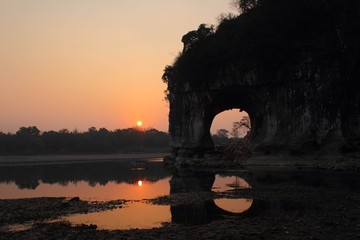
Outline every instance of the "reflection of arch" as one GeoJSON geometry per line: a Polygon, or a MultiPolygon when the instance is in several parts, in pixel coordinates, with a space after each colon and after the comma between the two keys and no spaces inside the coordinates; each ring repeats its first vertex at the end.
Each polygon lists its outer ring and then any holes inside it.
{"type": "MultiPolygon", "coordinates": [[[[247,217],[251,218],[255,217],[268,218],[268,219],[275,218],[289,217],[295,219],[299,216],[303,216],[317,208],[312,201],[304,201],[300,199],[292,199],[284,198],[280,196],[268,199],[256,199],[252,200],[251,205],[247,210],[240,213],[235,212],[222,207],[214,200],[198,201],[194,203],[171,206],[171,212],[173,221],[177,223],[188,224],[199,224],[209,222],[224,216],[238,217],[245,221],[247,217]]],[[[246,180],[252,187],[257,188],[261,191],[269,187],[269,184],[278,184],[284,182],[297,186],[312,186],[339,189],[349,184],[356,190],[360,187],[357,174],[341,173],[316,172],[312,171],[289,171],[289,169],[278,169],[260,168],[253,172],[243,171],[239,171],[228,173],[230,177],[233,174],[246,180]]],[[[184,177],[192,175],[188,173],[181,175],[184,177]]],[[[226,172],[222,172],[218,175],[226,175],[226,172]]],[[[187,183],[191,184],[191,181],[182,181],[187,183]]],[[[187,189],[196,189],[193,187],[187,187],[187,189]]]]}
{"type": "Polygon", "coordinates": [[[194,171],[178,169],[174,171],[170,181],[170,194],[174,193],[187,192],[210,192],[214,186],[218,182],[215,176],[218,175],[222,177],[232,177],[239,178],[239,187],[243,189],[244,188],[250,188],[255,183],[253,177],[253,173],[249,171],[244,170],[236,171],[220,171],[216,173],[211,171],[194,171]]]}
{"type": "Polygon", "coordinates": [[[220,171],[216,174],[218,174],[223,177],[232,177],[239,178],[239,188],[243,189],[246,188],[252,188],[256,183],[254,180],[253,176],[253,172],[246,170],[232,171],[228,171],[224,170],[226,171],[220,171]]]}
{"type": "MultiPolygon", "coordinates": [[[[210,200],[208,199],[204,200],[200,197],[198,201],[185,201],[185,203],[171,206],[172,221],[176,223],[186,224],[190,224],[190,225],[206,223],[224,216],[237,216],[248,210],[252,205],[252,200],[248,201],[247,207],[244,207],[242,211],[238,212],[236,211],[232,211],[221,205],[221,200],[210,200]]],[[[170,194],[183,193],[196,193],[200,194],[203,192],[211,192],[215,179],[215,173],[211,172],[203,172],[197,171],[197,172],[178,170],[172,177],[170,181],[170,194]]],[[[245,200],[242,199],[236,199],[241,202],[245,200]]]]}
{"type": "Polygon", "coordinates": [[[253,199],[246,199],[242,198],[238,199],[220,198],[221,199],[216,199],[215,198],[214,203],[218,208],[223,210],[229,213],[238,214],[242,213],[250,209],[253,203],[253,199]]]}
{"type": "Polygon", "coordinates": [[[216,192],[218,192],[217,188],[222,188],[222,191],[225,191],[239,189],[246,189],[251,188],[251,186],[244,178],[239,176],[239,175],[218,174],[219,177],[217,177],[213,185],[212,189],[216,192]]]}

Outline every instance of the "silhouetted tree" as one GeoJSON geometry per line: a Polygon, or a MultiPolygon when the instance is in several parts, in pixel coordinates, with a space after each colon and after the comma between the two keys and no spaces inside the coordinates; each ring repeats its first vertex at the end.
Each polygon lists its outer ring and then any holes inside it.
{"type": "Polygon", "coordinates": [[[21,127],[16,133],[14,141],[14,149],[18,152],[16,153],[27,154],[38,154],[42,152],[43,151],[45,147],[40,135],[41,131],[35,126],[30,126],[32,127],[21,127]]]}
{"type": "Polygon", "coordinates": [[[212,26],[208,26],[205,24],[200,24],[197,30],[194,30],[189,32],[183,36],[181,40],[183,43],[184,44],[183,51],[184,52],[191,48],[195,44],[200,41],[204,39],[214,33],[214,27],[212,26]]]}
{"type": "Polygon", "coordinates": [[[231,131],[231,133],[232,137],[237,138],[238,138],[240,134],[239,135],[239,130],[244,129],[246,131],[250,131],[251,129],[251,125],[249,116],[245,116],[239,121],[237,121],[233,122],[233,127],[231,131]]]}
{"type": "Polygon", "coordinates": [[[89,133],[96,133],[97,131],[96,127],[90,127],[88,130],[89,133]]]}
{"type": "Polygon", "coordinates": [[[218,129],[215,134],[212,135],[212,139],[215,145],[220,145],[227,144],[231,141],[230,140],[228,137],[229,131],[225,129],[218,129]]]}
{"type": "Polygon", "coordinates": [[[39,136],[41,132],[36,126],[32,126],[28,127],[21,127],[16,133],[16,135],[24,135],[39,136]]]}
{"type": "Polygon", "coordinates": [[[218,129],[216,133],[217,136],[221,138],[228,138],[229,131],[225,129],[218,129]]]}
{"type": "Polygon", "coordinates": [[[68,129],[62,129],[58,131],[60,132],[58,133],[63,134],[69,134],[70,133],[68,129]]]}

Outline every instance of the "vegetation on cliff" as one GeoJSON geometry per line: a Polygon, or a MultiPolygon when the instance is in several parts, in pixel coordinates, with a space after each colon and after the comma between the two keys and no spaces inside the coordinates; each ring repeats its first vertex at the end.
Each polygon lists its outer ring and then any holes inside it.
{"type": "Polygon", "coordinates": [[[183,38],[184,48],[171,66],[166,66],[163,76],[163,81],[168,83],[168,91],[179,91],[188,87],[195,89],[206,87],[207,83],[217,80],[220,72],[232,67],[240,70],[245,74],[255,70],[264,72],[264,77],[269,81],[276,81],[279,68],[282,68],[282,72],[292,71],[291,66],[302,63],[305,59],[314,66],[314,70],[330,63],[335,68],[344,68],[343,72],[354,72],[358,63],[360,48],[360,35],[359,31],[360,27],[359,12],[360,2],[355,0],[307,0],[303,1],[283,0],[237,0],[238,6],[243,11],[239,16],[230,15],[223,17],[216,29],[212,26],[201,24],[197,30],[188,32],[183,38]]]}

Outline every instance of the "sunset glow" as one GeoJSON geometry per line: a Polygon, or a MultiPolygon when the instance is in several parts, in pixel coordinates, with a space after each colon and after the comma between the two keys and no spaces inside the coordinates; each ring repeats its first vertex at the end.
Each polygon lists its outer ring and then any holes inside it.
{"type": "Polygon", "coordinates": [[[168,130],[168,103],[163,99],[166,86],[161,79],[165,65],[171,64],[183,47],[181,39],[184,34],[198,27],[200,23],[217,24],[217,18],[221,13],[231,11],[229,1],[215,0],[184,1],[180,0],[133,1],[129,0],[111,1],[79,0],[75,1],[21,0],[5,0],[0,2],[0,81],[0,131],[14,133],[22,126],[36,126],[42,131],[66,129],[84,131],[93,126],[97,128],[105,127],[110,130],[132,127],[134,116],[142,115],[147,126],[164,131],[168,130]]]}

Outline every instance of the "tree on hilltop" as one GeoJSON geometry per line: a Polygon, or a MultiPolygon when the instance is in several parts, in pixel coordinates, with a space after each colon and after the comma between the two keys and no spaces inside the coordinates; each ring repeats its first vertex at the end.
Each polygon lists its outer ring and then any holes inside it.
{"type": "Polygon", "coordinates": [[[258,6],[257,5],[259,1],[257,0],[232,0],[231,5],[235,7],[240,13],[243,13],[248,12],[248,11],[256,6],[258,6]]]}
{"type": "Polygon", "coordinates": [[[189,32],[183,36],[181,40],[184,45],[183,52],[187,51],[188,50],[198,42],[204,39],[210,35],[214,33],[214,27],[212,26],[208,26],[205,24],[200,24],[197,30],[194,30],[189,32]]]}

